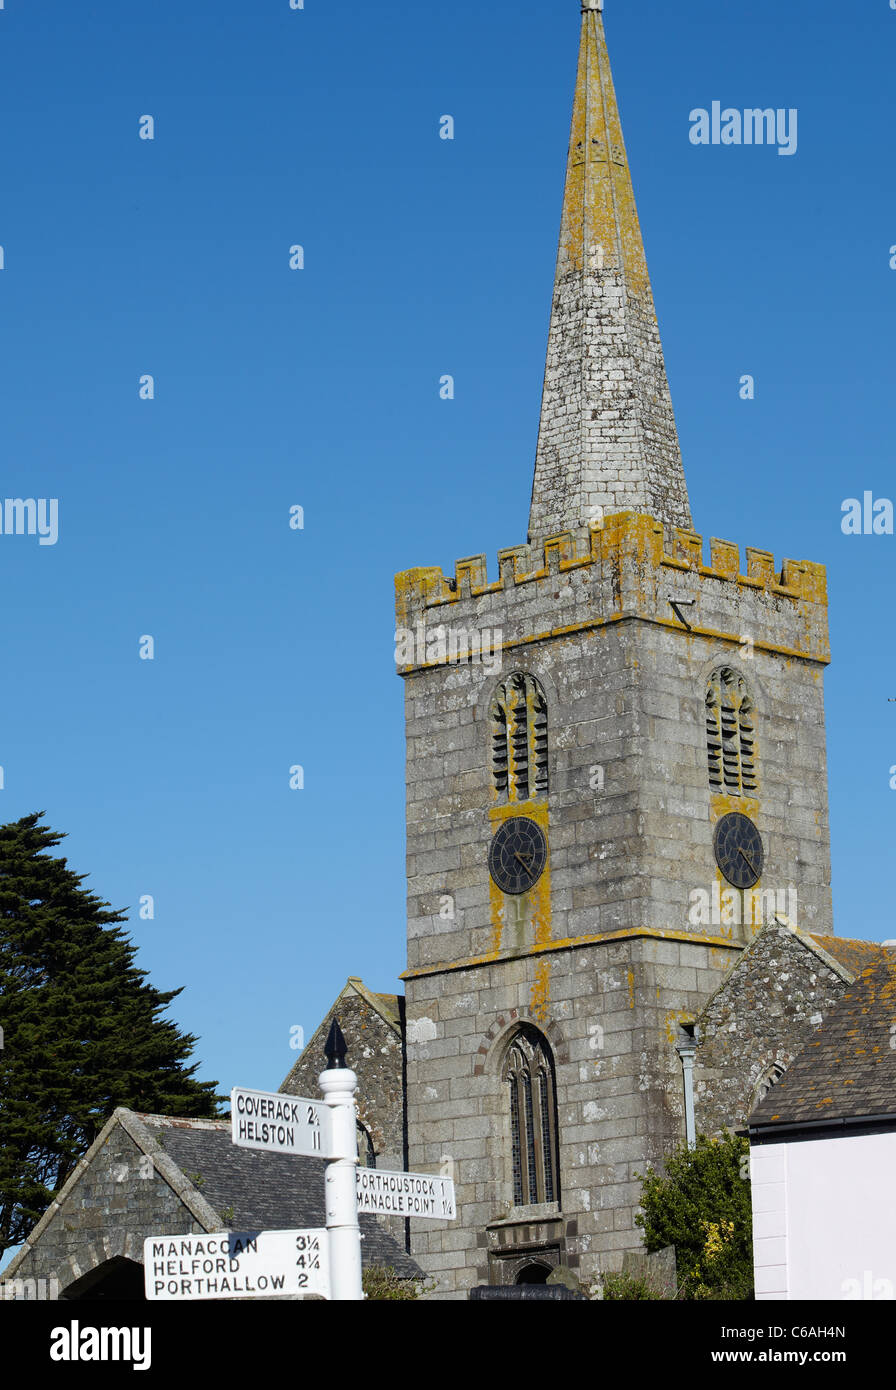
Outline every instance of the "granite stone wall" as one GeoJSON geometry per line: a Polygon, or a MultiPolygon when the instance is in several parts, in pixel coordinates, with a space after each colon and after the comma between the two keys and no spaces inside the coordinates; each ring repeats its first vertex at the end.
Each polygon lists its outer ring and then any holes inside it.
{"type": "Polygon", "coordinates": [[[715,1135],[728,1128],[742,1128],[758,1098],[757,1089],[775,1068],[786,1069],[849,986],[845,973],[821,951],[817,951],[784,926],[769,926],[757,937],[735,970],[708,1002],[699,1019],[699,1041],[694,1064],[695,1113],[698,1130],[715,1135]]]}
{"type": "Polygon", "coordinates": [[[15,1271],[15,1281],[44,1280],[62,1298],[76,1281],[114,1259],[126,1259],[142,1265],[144,1238],[150,1234],[169,1232],[178,1234],[199,1233],[205,1229],[184,1204],[176,1188],[170,1185],[120,1124],[114,1124],[100,1150],[84,1168],[82,1179],[50,1207],[33,1248],[26,1251],[15,1271]]]}
{"type": "Polygon", "coordinates": [[[368,1000],[349,985],[326,1016],[279,1088],[287,1094],[320,1097],[319,1075],[327,1064],[322,1049],[333,1019],[337,1017],[347,1044],[346,1064],[358,1075],[356,1103],[359,1119],[371,1140],[378,1168],[403,1169],[405,1158],[403,1095],[403,1054],[400,1028],[393,1026],[368,1000]]]}
{"type": "Polygon", "coordinates": [[[398,623],[427,636],[401,670],[406,680],[408,905],[407,1052],[409,1167],[432,1170],[453,1163],[458,1189],[458,1222],[412,1226],[412,1253],[439,1280],[439,1297],[461,1297],[474,1282],[510,1280],[526,1253],[571,1265],[588,1280],[642,1245],[634,1220],[640,1187],[637,1176],[684,1138],[682,1068],[676,1046],[762,923],[694,919],[695,897],[725,891],[712,848],[713,825],[730,809],[748,813],[761,833],[766,861],[759,888],[782,891],[808,931],[830,931],[831,913],[822,673],[828,658],[824,571],[786,560],[778,573],[766,552],[750,551],[741,575],[737,548],[715,540],[705,565],[699,537],[634,514],[619,514],[597,528],[501,553],[499,577],[489,582],[481,556],[459,562],[451,583],[437,570],[416,570],[397,577],[398,623]],[[513,1209],[508,1104],[500,1074],[503,1051],[521,1020],[541,1028],[555,1054],[560,1149],[561,1197],[549,1210],[513,1209]],[[503,806],[491,777],[489,704],[498,681],[517,668],[537,676],[547,699],[550,785],[547,798],[503,806]],[[755,702],[758,785],[750,797],[715,794],[708,779],[704,702],[709,675],[723,663],[743,673],[755,702]],[[543,877],[527,895],[504,895],[489,878],[487,855],[494,829],[505,814],[529,815],[544,828],[550,853],[543,877]],[[500,631],[497,662],[440,660],[438,632],[500,631]],[[682,623],[669,601],[693,598],[682,623]]]}

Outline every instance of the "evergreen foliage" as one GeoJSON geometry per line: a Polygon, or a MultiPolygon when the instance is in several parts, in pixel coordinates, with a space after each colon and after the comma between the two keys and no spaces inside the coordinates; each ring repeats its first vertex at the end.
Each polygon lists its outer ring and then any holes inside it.
{"type": "Polygon", "coordinates": [[[362,1288],[366,1301],[406,1301],[419,1299],[421,1294],[433,1291],[436,1286],[434,1282],[427,1283],[419,1276],[404,1279],[398,1275],[392,1266],[369,1266],[362,1271],[362,1288]]]}
{"type": "Polygon", "coordinates": [[[602,1296],[604,1301],[631,1301],[658,1300],[662,1299],[662,1294],[656,1290],[645,1276],[619,1272],[607,1272],[602,1277],[602,1296]]]}
{"type": "Polygon", "coordinates": [[[753,1298],[752,1221],[748,1140],[729,1134],[718,1140],[699,1135],[693,1151],[684,1146],[665,1162],[665,1174],[659,1174],[651,1168],[642,1176],[641,1212],[635,1220],[643,1229],[646,1250],[653,1253],[673,1243],[676,1251],[680,1299],[740,1300],[753,1298]]]}
{"type": "Polygon", "coordinates": [[[65,837],[41,823],[42,812],[0,827],[0,1235],[0,1252],[23,1241],[116,1107],[195,1117],[218,1115],[217,1083],[194,1080],[198,1065],[186,1066],[198,1040],[161,1016],[180,989],[161,992],[145,982],[146,973],[134,965],[136,949],[118,925],[127,919],[81,886],[86,875],[75,875],[65,860],[46,853],[65,837]]]}

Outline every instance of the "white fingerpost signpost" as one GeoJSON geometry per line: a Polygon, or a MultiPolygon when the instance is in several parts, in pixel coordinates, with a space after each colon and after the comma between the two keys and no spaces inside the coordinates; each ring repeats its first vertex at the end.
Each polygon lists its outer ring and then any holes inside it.
{"type": "Polygon", "coordinates": [[[148,1300],[163,1300],[271,1297],[287,1294],[319,1294],[329,1298],[327,1233],[322,1229],[207,1233],[177,1236],[150,1236],[144,1241],[145,1292],[148,1300]]]}
{"type": "Polygon", "coordinates": [[[236,1087],[231,1092],[231,1140],[239,1147],[325,1159],[325,1228],[286,1231],[216,1232],[179,1236],[149,1236],[144,1243],[145,1296],[150,1299],[195,1299],[229,1297],[270,1297],[292,1293],[315,1293],[337,1301],[363,1301],[359,1212],[447,1220],[456,1219],[455,1185],[451,1177],[358,1168],[355,1096],[357,1075],[345,1065],[346,1041],[335,1017],[324,1048],[328,1066],[318,1078],[324,1101],[236,1087]]]}
{"type": "Polygon", "coordinates": [[[234,1145],[260,1150],[315,1157],[329,1157],[331,1145],[330,1111],[319,1101],[237,1087],[231,1091],[231,1138],[234,1145]]]}
{"type": "Polygon", "coordinates": [[[359,1168],[357,1172],[357,1199],[359,1211],[379,1215],[394,1215],[406,1217],[424,1217],[452,1220],[457,1218],[453,1178],[423,1174],[359,1168]]]}

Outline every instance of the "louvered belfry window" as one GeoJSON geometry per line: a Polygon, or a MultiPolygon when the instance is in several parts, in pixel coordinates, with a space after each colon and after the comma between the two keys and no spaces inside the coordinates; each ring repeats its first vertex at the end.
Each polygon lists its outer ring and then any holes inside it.
{"type": "Polygon", "coordinates": [[[706,720],[709,781],[711,790],[737,795],[752,795],[757,788],[754,705],[744,678],[730,667],[720,667],[709,678],[706,697],[706,720]]]}
{"type": "Polygon", "coordinates": [[[535,1029],[526,1027],[516,1034],[507,1052],[503,1073],[510,1112],[510,1127],[512,1154],[513,1201],[516,1207],[558,1201],[558,1165],[555,1091],[552,1060],[548,1044],[535,1029]]]}
{"type": "Polygon", "coordinates": [[[547,704],[540,684],[530,673],[514,672],[496,690],[490,706],[492,783],[499,800],[510,803],[544,798],[548,790],[548,751],[547,704]]]}

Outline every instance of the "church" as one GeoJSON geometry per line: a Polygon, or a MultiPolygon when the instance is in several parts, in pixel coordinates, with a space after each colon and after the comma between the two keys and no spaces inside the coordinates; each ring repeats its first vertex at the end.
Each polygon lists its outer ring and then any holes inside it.
{"type": "MultiPolygon", "coordinates": [[[[879,945],[833,935],[823,688],[829,653],[825,569],[695,532],[608,54],[600,0],[585,0],[528,529],[525,543],[457,561],[453,575],[421,565],[396,577],[396,634],[406,713],[408,955],[401,1023],[406,1168],[454,1174],[458,1222],[411,1224],[409,1251],[446,1298],[465,1297],[475,1285],[542,1281],[562,1265],[588,1284],[641,1248],[638,1175],[695,1135],[739,1128],[856,978],[888,953],[879,945]]],[[[365,1045],[386,1029],[350,1029],[366,1148],[392,1150],[400,1117],[395,1106],[365,1108],[365,1045]]],[[[341,1017],[360,1005],[362,982],[350,980],[333,1011],[341,1017]]],[[[314,1071],[301,1058],[283,1088],[300,1094],[314,1071]]],[[[309,1047],[317,1055],[330,1015],[309,1047]]]]}
{"type": "MultiPolygon", "coordinates": [[[[476,1285],[542,1282],[561,1266],[589,1285],[641,1248],[639,1175],[697,1134],[739,1129],[860,975],[887,955],[884,947],[833,935],[823,685],[829,654],[825,568],[695,532],[598,0],[585,0],[528,529],[490,563],[482,554],[457,560],[453,575],[421,564],[396,576],[396,631],[406,716],[407,956],[403,996],[376,993],[352,976],[280,1089],[315,1095],[325,1033],[338,1016],[358,1076],[359,1161],[455,1177],[458,1220],[370,1225],[368,1251],[435,1282],[434,1298],[465,1299],[476,1285]]],[[[49,1274],[41,1249],[56,1227],[53,1263],[67,1258],[80,1281],[99,1263],[139,1257],[141,1235],[183,1228],[183,1210],[142,1206],[125,1241],[128,1185],[118,1187],[120,1215],[86,1224],[96,1255],[83,1254],[85,1235],[59,1235],[67,1201],[83,1209],[83,1185],[104,1151],[97,1146],[14,1262],[11,1276],[49,1274]]],[[[211,1155],[211,1139],[167,1121],[168,1147],[180,1166],[166,1177],[158,1155],[153,1180],[179,1182],[202,1230],[228,1225],[228,1179],[211,1155]],[[195,1190],[187,1169],[215,1172],[216,1201],[195,1190]]],[[[116,1161],[151,1150],[159,1119],[124,1114],[114,1128],[116,1161]]]]}

